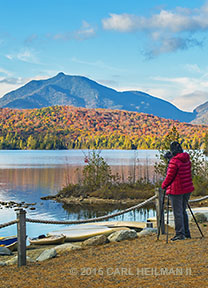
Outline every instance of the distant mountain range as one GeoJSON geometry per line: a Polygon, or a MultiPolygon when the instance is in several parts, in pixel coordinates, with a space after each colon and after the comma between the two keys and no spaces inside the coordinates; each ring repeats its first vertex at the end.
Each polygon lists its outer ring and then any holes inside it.
{"type": "Polygon", "coordinates": [[[57,105],[69,105],[77,107],[115,109],[139,112],[150,114],[168,119],[177,120],[181,122],[187,122],[200,123],[202,120],[204,124],[208,123],[208,102],[198,107],[192,112],[185,112],[179,109],[175,106],[167,101],[163,100],[140,91],[128,91],[120,92],[102,85],[85,77],[65,75],[64,73],[59,73],[54,77],[44,80],[33,80],[18,89],[4,95],[0,100],[0,107],[5,108],[29,109],[47,107],[57,105]],[[203,119],[203,115],[207,116],[203,119]]]}
{"type": "Polygon", "coordinates": [[[197,107],[194,111],[196,114],[196,118],[190,122],[193,124],[203,124],[208,125],[208,101],[203,104],[197,107]]]}

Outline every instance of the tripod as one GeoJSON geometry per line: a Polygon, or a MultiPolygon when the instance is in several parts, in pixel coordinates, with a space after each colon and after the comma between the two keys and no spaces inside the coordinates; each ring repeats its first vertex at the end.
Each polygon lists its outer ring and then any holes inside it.
{"type": "MultiPolygon", "coordinates": [[[[160,217],[160,221],[157,233],[157,240],[159,240],[160,233],[163,219],[164,212],[165,196],[166,191],[164,191],[162,202],[161,213],[160,217]]],[[[169,218],[169,195],[167,195],[167,224],[166,239],[166,243],[168,243],[168,239],[169,233],[168,234],[169,218]]],[[[204,237],[204,236],[198,223],[191,208],[189,203],[187,203],[187,207],[188,207],[198,229],[200,233],[202,238],[204,237]]]]}

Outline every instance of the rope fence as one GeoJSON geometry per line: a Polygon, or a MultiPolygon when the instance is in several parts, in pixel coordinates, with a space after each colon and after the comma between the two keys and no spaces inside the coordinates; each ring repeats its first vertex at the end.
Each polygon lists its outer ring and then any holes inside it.
{"type": "Polygon", "coordinates": [[[208,199],[208,195],[197,199],[195,199],[189,200],[189,203],[193,203],[202,201],[208,199]]]}
{"type": "Polygon", "coordinates": [[[141,203],[126,209],[109,215],[93,218],[82,220],[66,221],[62,221],[44,220],[34,219],[26,218],[27,223],[28,222],[35,223],[54,224],[78,224],[89,223],[104,220],[118,216],[126,213],[141,207],[147,204],[156,199],[157,196],[155,195],[141,203]]]}
{"type": "Polygon", "coordinates": [[[10,226],[17,223],[18,221],[19,220],[14,220],[6,223],[0,224],[0,229],[3,228],[10,226]]]}

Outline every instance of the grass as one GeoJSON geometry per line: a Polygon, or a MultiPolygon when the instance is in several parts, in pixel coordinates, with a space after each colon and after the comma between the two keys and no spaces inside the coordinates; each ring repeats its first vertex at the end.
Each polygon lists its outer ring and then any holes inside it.
{"type": "Polygon", "coordinates": [[[92,197],[106,199],[112,199],[116,200],[127,199],[146,199],[154,195],[155,185],[149,182],[145,183],[145,182],[141,180],[134,183],[108,183],[100,187],[90,187],[86,185],[76,184],[70,184],[63,188],[57,195],[57,196],[65,198],[73,196],[74,197],[92,197]]]}

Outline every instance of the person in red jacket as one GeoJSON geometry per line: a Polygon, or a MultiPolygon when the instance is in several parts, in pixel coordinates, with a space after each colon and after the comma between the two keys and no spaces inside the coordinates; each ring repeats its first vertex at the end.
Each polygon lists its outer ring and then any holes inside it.
{"type": "Polygon", "coordinates": [[[194,188],[192,180],[191,169],[191,164],[190,157],[188,153],[184,152],[180,144],[177,141],[171,142],[170,149],[173,157],[170,160],[168,166],[166,177],[162,184],[162,189],[166,189],[166,194],[168,194],[170,198],[174,216],[175,225],[175,229],[176,235],[171,239],[172,241],[179,240],[183,240],[187,238],[191,238],[189,227],[188,215],[186,211],[188,200],[189,202],[190,195],[194,188]]]}

